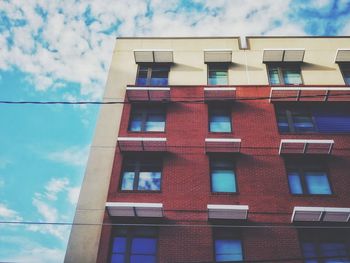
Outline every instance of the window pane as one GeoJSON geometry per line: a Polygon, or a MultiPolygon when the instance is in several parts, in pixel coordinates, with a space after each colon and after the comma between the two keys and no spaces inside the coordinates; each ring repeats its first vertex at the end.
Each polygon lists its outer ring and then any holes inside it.
{"type": "Polygon", "coordinates": [[[279,76],[278,71],[278,69],[276,68],[270,68],[269,71],[269,80],[271,85],[276,85],[280,84],[279,76]]]}
{"type": "Polygon", "coordinates": [[[311,116],[307,116],[305,112],[305,114],[301,114],[293,113],[293,117],[294,127],[297,132],[302,132],[315,131],[315,127],[311,116]]]}
{"type": "Polygon", "coordinates": [[[138,254],[149,255],[156,254],[157,244],[157,240],[154,238],[134,238],[132,241],[132,245],[131,250],[132,254],[138,254]]]}
{"type": "Polygon", "coordinates": [[[210,124],[209,126],[210,132],[231,132],[231,119],[229,115],[228,114],[226,115],[223,114],[221,115],[213,113],[210,117],[210,124]]]}
{"type": "Polygon", "coordinates": [[[212,191],[215,192],[236,192],[236,188],[235,175],[233,171],[231,170],[212,170],[211,174],[212,186],[212,191]]]}
{"type": "Polygon", "coordinates": [[[299,70],[291,69],[285,69],[284,71],[283,69],[283,73],[284,83],[287,85],[297,85],[302,84],[302,82],[300,72],[299,70]]]}
{"type": "Polygon", "coordinates": [[[130,263],[156,263],[156,258],[155,256],[147,255],[132,255],[130,259],[130,263]]]}
{"type": "Polygon", "coordinates": [[[138,75],[136,80],[136,84],[139,85],[147,85],[147,76],[148,68],[144,66],[140,66],[139,68],[138,75]]]}
{"type": "Polygon", "coordinates": [[[124,190],[133,190],[133,188],[135,173],[133,172],[127,172],[127,171],[123,173],[123,176],[121,189],[124,190]]]}
{"type": "Polygon", "coordinates": [[[344,81],[346,85],[350,85],[350,70],[346,69],[348,70],[344,70],[343,73],[344,81]]]}
{"type": "Polygon", "coordinates": [[[331,194],[331,190],[329,184],[328,179],[326,174],[322,172],[305,172],[305,178],[309,194],[331,194]]]}
{"type": "Polygon", "coordinates": [[[302,186],[299,174],[295,172],[289,172],[288,174],[288,178],[290,190],[292,194],[303,194],[302,186]]]}
{"type": "Polygon", "coordinates": [[[159,86],[164,86],[168,84],[168,78],[169,68],[167,67],[152,67],[151,82],[150,84],[152,85],[159,86]]]}
{"type": "Polygon", "coordinates": [[[129,130],[132,131],[141,131],[142,127],[142,114],[132,113],[130,124],[129,130]]]}
{"type": "Polygon", "coordinates": [[[161,178],[161,172],[140,172],[139,177],[138,191],[139,190],[150,190],[155,191],[160,190],[161,178]]]}
{"type": "Polygon", "coordinates": [[[220,262],[231,261],[242,261],[243,259],[241,241],[239,240],[215,240],[216,261],[220,262]]]}
{"type": "Polygon", "coordinates": [[[113,239],[113,247],[112,252],[115,253],[125,253],[126,249],[126,238],[124,237],[117,237],[113,239]]]}
{"type": "Polygon", "coordinates": [[[125,262],[124,259],[125,258],[124,255],[120,254],[113,254],[111,259],[111,263],[123,263],[125,262]]]}
{"type": "Polygon", "coordinates": [[[149,114],[146,122],[145,129],[147,131],[164,131],[165,127],[165,116],[162,114],[149,114]]]}
{"type": "Polygon", "coordinates": [[[280,132],[287,132],[291,131],[289,129],[288,119],[287,121],[286,113],[284,112],[278,112],[277,117],[278,127],[280,132]]]}
{"type": "Polygon", "coordinates": [[[227,85],[228,83],[228,78],[227,71],[221,71],[217,70],[219,71],[209,71],[209,76],[208,85],[227,85]]]}

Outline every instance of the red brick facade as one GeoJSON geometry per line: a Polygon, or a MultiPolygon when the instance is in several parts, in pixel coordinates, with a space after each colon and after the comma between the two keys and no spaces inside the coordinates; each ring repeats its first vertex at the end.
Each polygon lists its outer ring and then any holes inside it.
{"type": "Polygon", "coordinates": [[[117,147],[107,202],[132,202],[163,203],[165,218],[155,220],[148,219],[112,218],[106,213],[100,244],[98,262],[108,262],[111,247],[112,223],[159,224],[158,229],[158,262],[214,262],[213,234],[218,225],[229,226],[237,226],[225,229],[239,233],[243,247],[244,261],[281,262],[303,262],[299,239],[298,229],[290,222],[294,206],[331,207],[349,207],[350,201],[349,189],[350,181],[350,135],[309,133],[305,134],[279,134],[274,104],[269,102],[270,86],[247,86],[237,87],[236,100],[229,105],[232,109],[232,133],[209,133],[208,128],[208,104],[203,102],[204,92],[202,86],[171,86],[171,102],[166,103],[166,125],[165,132],[128,132],[128,125],[132,104],[125,104],[122,117],[119,136],[124,137],[167,137],[167,153],[162,154],[163,163],[161,185],[161,192],[124,192],[120,190],[120,178],[124,155],[117,147]],[[289,190],[284,157],[278,154],[280,139],[334,139],[334,145],[332,155],[318,161],[326,163],[333,194],[324,196],[316,195],[292,195],[289,190]],[[238,138],[242,140],[240,153],[233,155],[238,192],[230,194],[226,193],[211,193],[209,156],[205,151],[205,138],[238,138]],[[248,221],[208,221],[207,204],[240,205],[249,205],[248,221]]]}

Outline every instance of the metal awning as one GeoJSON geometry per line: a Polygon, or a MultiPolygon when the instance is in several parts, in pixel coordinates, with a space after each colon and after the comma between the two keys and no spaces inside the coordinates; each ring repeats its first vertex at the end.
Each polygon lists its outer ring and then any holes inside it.
{"type": "Polygon", "coordinates": [[[173,55],[173,50],[169,49],[135,49],[137,50],[133,50],[134,54],[135,62],[138,63],[172,63],[174,62],[173,55]]]}
{"type": "Polygon", "coordinates": [[[167,139],[165,138],[161,138],[139,137],[119,137],[117,138],[118,146],[121,152],[163,152],[167,151],[167,148],[166,143],[167,139]]]}
{"type": "Polygon", "coordinates": [[[331,154],[333,148],[334,142],[334,140],[321,140],[301,139],[281,139],[279,150],[279,154],[331,154]]]}
{"type": "Polygon", "coordinates": [[[230,49],[205,49],[204,52],[204,62],[207,63],[231,63],[232,61],[232,50],[230,49]]]}
{"type": "Polygon", "coordinates": [[[294,208],[291,220],[293,222],[341,222],[345,223],[350,221],[350,208],[325,207],[302,207],[296,206],[294,208]]]}
{"type": "Polygon", "coordinates": [[[248,216],[249,205],[217,205],[209,204],[207,205],[208,213],[208,218],[211,219],[223,219],[242,220],[246,220],[248,216]]]}
{"type": "Polygon", "coordinates": [[[204,90],[204,100],[207,101],[234,101],[236,97],[236,88],[230,87],[217,87],[213,88],[205,87],[204,90]]]}
{"type": "Polygon", "coordinates": [[[303,62],[304,57],[305,49],[264,49],[263,54],[263,63],[268,62],[266,63],[273,62],[299,62],[299,63],[303,62]]]}
{"type": "Polygon", "coordinates": [[[340,62],[350,62],[350,49],[338,49],[336,53],[335,62],[339,63],[340,62]]]}
{"type": "Polygon", "coordinates": [[[272,87],[270,93],[270,102],[279,102],[288,101],[286,102],[297,101],[339,101],[350,102],[350,88],[330,87],[272,87]]]}
{"type": "Polygon", "coordinates": [[[166,102],[170,101],[170,87],[126,87],[126,94],[129,101],[134,102],[138,102],[142,101],[147,102],[166,102]]]}
{"type": "Polygon", "coordinates": [[[155,217],[159,218],[164,216],[163,213],[163,204],[161,203],[144,203],[122,202],[107,202],[106,207],[110,216],[117,217],[155,217]]]}
{"type": "Polygon", "coordinates": [[[207,153],[210,152],[215,153],[215,152],[240,153],[241,139],[229,138],[206,138],[205,141],[205,148],[207,153]]]}

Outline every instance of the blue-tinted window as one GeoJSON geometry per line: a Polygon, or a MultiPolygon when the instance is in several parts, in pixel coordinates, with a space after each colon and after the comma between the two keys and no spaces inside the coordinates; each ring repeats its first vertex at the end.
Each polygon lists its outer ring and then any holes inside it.
{"type": "Polygon", "coordinates": [[[128,262],[133,263],[157,263],[157,246],[158,240],[155,228],[146,227],[144,228],[132,227],[129,228],[119,228],[115,231],[113,241],[111,255],[111,263],[124,263],[128,262]]]}
{"type": "Polygon", "coordinates": [[[299,85],[303,83],[302,80],[300,66],[298,65],[292,65],[286,64],[282,65],[278,65],[270,64],[272,65],[268,65],[268,69],[269,81],[270,85],[299,85]]]}
{"type": "Polygon", "coordinates": [[[327,173],[323,170],[318,167],[314,168],[303,165],[292,164],[291,167],[287,167],[288,181],[291,194],[306,194],[315,195],[313,194],[322,195],[328,195],[332,194],[332,192],[329,181],[327,173]]]}
{"type": "Polygon", "coordinates": [[[242,249],[241,241],[240,240],[222,239],[218,239],[216,240],[215,241],[215,254],[216,262],[238,261],[242,261],[243,260],[242,249]]]}
{"type": "Polygon", "coordinates": [[[211,107],[209,109],[209,131],[212,132],[230,132],[232,131],[231,124],[231,110],[227,108],[211,107]]]}
{"type": "Polygon", "coordinates": [[[126,190],[149,191],[159,191],[161,188],[161,175],[162,177],[161,168],[161,164],[160,160],[153,159],[145,157],[141,159],[126,159],[124,162],[124,167],[122,172],[121,185],[121,190],[126,190]]]}
{"type": "Polygon", "coordinates": [[[137,76],[136,81],[136,85],[145,86],[164,86],[168,85],[168,83],[169,65],[163,64],[156,64],[152,65],[139,65],[138,75],[137,76]]]}
{"type": "Polygon", "coordinates": [[[228,83],[228,66],[225,64],[217,64],[213,63],[215,64],[208,64],[208,85],[227,85],[228,83]]]}
{"type": "Polygon", "coordinates": [[[350,133],[350,109],[348,105],[330,105],[322,107],[310,106],[303,108],[300,104],[298,106],[284,107],[276,105],[276,113],[278,128],[281,133],[305,133],[309,132],[326,133],[350,133]]]}
{"type": "Polygon", "coordinates": [[[165,108],[161,106],[152,106],[154,107],[146,106],[134,106],[131,113],[130,118],[129,127],[129,131],[138,132],[164,132],[165,128],[165,121],[166,117],[165,108]]]}
{"type": "Polygon", "coordinates": [[[215,158],[211,160],[211,187],[212,192],[222,192],[233,193],[237,192],[236,179],[236,178],[233,165],[233,161],[229,159],[223,159],[215,158]]]}
{"type": "Polygon", "coordinates": [[[341,64],[340,67],[343,75],[344,81],[346,85],[350,85],[350,64],[348,63],[344,63],[346,64],[341,64]]]}

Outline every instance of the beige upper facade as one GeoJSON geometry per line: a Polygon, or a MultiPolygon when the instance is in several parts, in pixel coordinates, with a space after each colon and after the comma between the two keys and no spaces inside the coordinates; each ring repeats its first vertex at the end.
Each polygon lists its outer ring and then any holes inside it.
{"type": "MultiPolygon", "coordinates": [[[[138,66],[135,60],[135,50],[144,50],[150,52],[157,50],[164,50],[171,51],[173,56],[173,62],[170,69],[168,83],[170,85],[207,85],[207,66],[204,60],[204,52],[225,51],[232,54],[231,61],[228,72],[228,85],[269,85],[267,70],[267,64],[263,62],[264,52],[271,50],[279,51],[290,50],[303,51],[302,61],[298,63],[300,65],[303,85],[344,85],[344,80],[336,59],[338,49],[345,50],[350,48],[350,37],[247,37],[247,48],[242,48],[238,37],[204,38],[121,38],[117,39],[107,80],[103,101],[120,101],[124,99],[126,86],[135,84],[138,66]]],[[[96,262],[97,255],[107,196],[117,140],[122,109],[122,104],[101,105],[100,112],[81,191],[66,255],[65,262],[83,263],[96,262]]],[[[349,54],[345,52],[345,57],[349,54]]]]}

